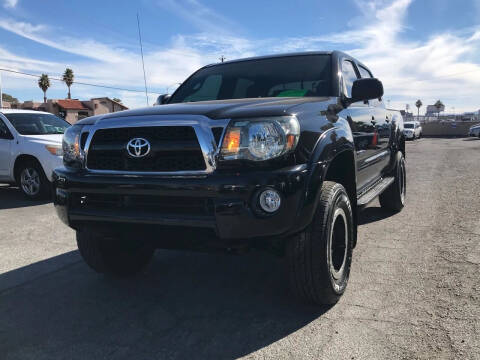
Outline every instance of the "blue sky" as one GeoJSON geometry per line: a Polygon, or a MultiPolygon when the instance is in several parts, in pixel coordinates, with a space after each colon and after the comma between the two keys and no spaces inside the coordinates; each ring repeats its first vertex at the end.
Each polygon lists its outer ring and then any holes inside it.
{"type": "MultiPolygon", "coordinates": [[[[73,69],[79,81],[132,89],[142,91],[143,85],[135,14],[140,13],[148,83],[152,101],[157,93],[163,93],[201,66],[216,61],[223,54],[229,59],[291,51],[340,49],[348,52],[365,62],[384,83],[386,96],[392,107],[402,108],[420,98],[426,104],[440,99],[447,105],[447,111],[471,111],[480,109],[480,0],[362,0],[234,1],[202,0],[76,1],[0,0],[0,68],[39,74],[44,72],[54,77],[60,75],[67,66],[73,69]]],[[[41,100],[43,95],[33,78],[2,72],[3,90],[23,100],[41,100]]],[[[129,107],[145,106],[145,96],[140,93],[104,89],[74,84],[71,96],[82,99],[98,96],[120,97],[129,107]]],[[[53,81],[48,93],[48,98],[62,98],[66,96],[65,84],[53,81]]]]}

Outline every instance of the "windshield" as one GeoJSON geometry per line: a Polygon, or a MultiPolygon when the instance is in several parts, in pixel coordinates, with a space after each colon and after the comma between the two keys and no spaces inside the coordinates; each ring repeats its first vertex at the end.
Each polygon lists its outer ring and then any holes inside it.
{"type": "Polygon", "coordinates": [[[62,119],[52,114],[34,113],[12,113],[10,114],[4,114],[7,118],[21,135],[36,135],[59,134],[63,134],[70,124],[62,119]]]}
{"type": "Polygon", "coordinates": [[[404,128],[414,129],[412,128],[414,128],[414,124],[410,124],[406,123],[404,124],[404,128]]]}
{"type": "Polygon", "coordinates": [[[173,95],[168,103],[192,102],[214,100],[273,97],[295,97],[318,96],[331,96],[331,60],[330,55],[303,55],[242,61],[217,65],[201,69],[181,85],[173,95]]]}

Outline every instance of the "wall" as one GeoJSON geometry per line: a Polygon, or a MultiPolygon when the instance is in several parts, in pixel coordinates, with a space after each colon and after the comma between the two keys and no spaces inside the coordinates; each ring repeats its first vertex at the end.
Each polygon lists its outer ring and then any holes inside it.
{"type": "Polygon", "coordinates": [[[478,123],[479,122],[458,122],[454,123],[446,122],[431,122],[427,123],[422,123],[422,136],[436,136],[440,137],[445,136],[468,136],[468,132],[470,127],[478,123]],[[451,125],[455,124],[455,126],[451,125]]]}

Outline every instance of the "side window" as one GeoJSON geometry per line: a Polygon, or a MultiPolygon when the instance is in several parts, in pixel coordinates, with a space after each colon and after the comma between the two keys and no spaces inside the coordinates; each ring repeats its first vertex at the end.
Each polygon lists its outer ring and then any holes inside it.
{"type": "Polygon", "coordinates": [[[342,63],[342,72],[344,91],[347,97],[351,97],[352,86],[354,81],[358,79],[358,77],[352,62],[345,59],[342,63]]]}
{"type": "Polygon", "coordinates": [[[12,139],[12,136],[8,128],[5,123],[4,123],[2,119],[0,119],[0,139],[12,139]]]}
{"type": "Polygon", "coordinates": [[[195,84],[193,90],[196,91],[189,96],[185,98],[183,102],[202,101],[206,101],[216,99],[218,96],[222,82],[222,75],[211,75],[205,79],[203,83],[197,82],[199,83],[195,84]]]}
{"type": "Polygon", "coordinates": [[[372,74],[366,69],[364,67],[360,66],[358,66],[358,69],[360,73],[362,79],[363,78],[373,78],[372,74]]]}

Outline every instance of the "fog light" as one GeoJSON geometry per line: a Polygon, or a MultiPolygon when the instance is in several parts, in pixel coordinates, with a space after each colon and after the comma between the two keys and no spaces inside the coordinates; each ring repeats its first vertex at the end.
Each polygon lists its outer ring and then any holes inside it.
{"type": "Polygon", "coordinates": [[[280,208],[281,203],[281,199],[280,195],[277,191],[272,189],[269,189],[262,192],[259,197],[259,202],[260,208],[264,211],[268,213],[272,213],[276,211],[280,208]]]}

